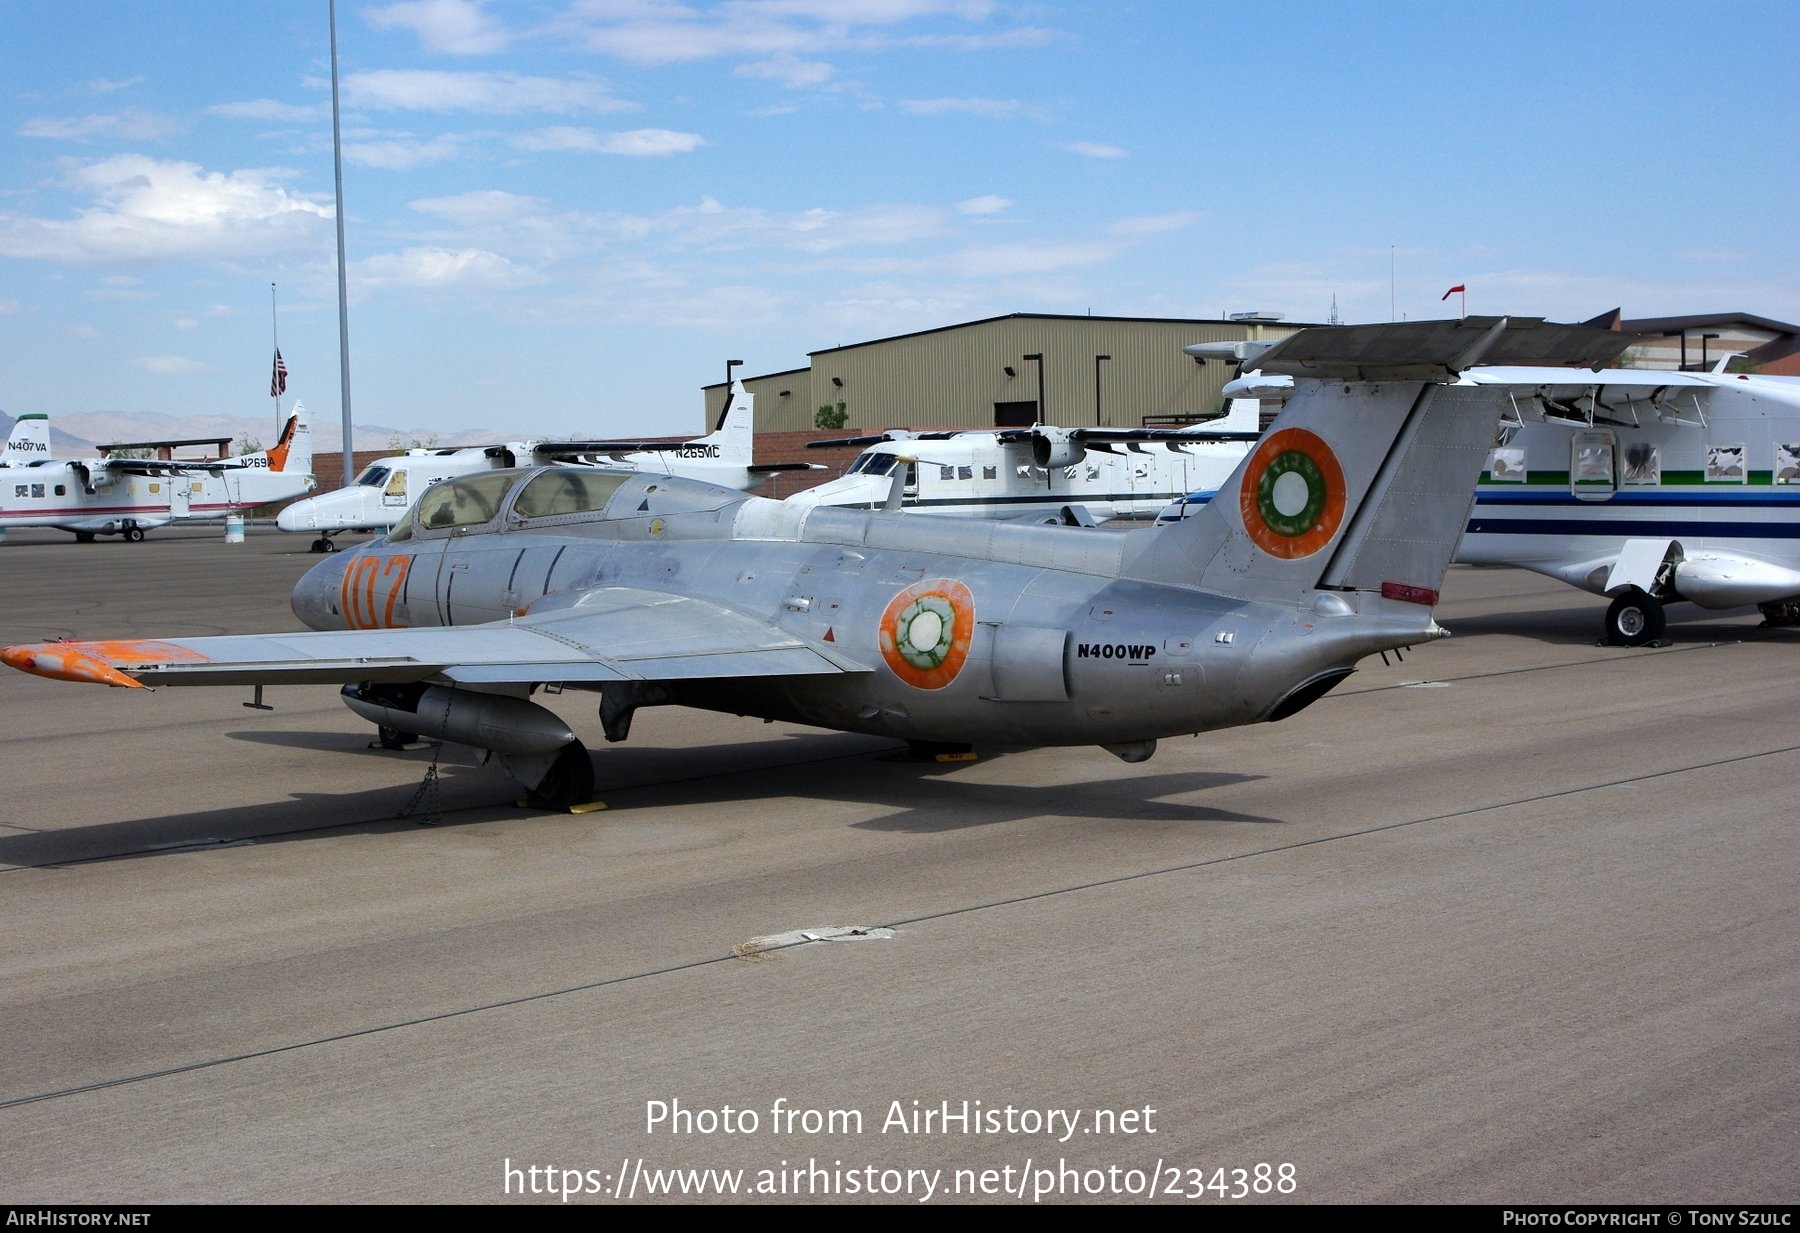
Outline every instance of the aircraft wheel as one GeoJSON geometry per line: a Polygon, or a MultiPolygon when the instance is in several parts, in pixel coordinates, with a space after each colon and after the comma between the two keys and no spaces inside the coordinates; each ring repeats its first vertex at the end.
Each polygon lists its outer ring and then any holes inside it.
{"type": "Polygon", "coordinates": [[[547,774],[537,787],[527,793],[527,801],[532,808],[564,811],[593,799],[594,775],[591,756],[580,741],[572,741],[560,751],[547,774]]]}
{"type": "Polygon", "coordinates": [[[383,725],[378,727],[378,736],[379,742],[384,749],[393,750],[401,750],[414,743],[418,740],[417,734],[404,732],[396,728],[383,725]]]}
{"type": "Polygon", "coordinates": [[[140,527],[134,525],[124,528],[121,534],[126,541],[135,543],[142,542],[145,538],[145,531],[140,527]]]}
{"type": "Polygon", "coordinates": [[[1661,603],[1640,589],[1633,588],[1614,601],[1607,612],[1605,624],[1606,642],[1616,646],[1640,646],[1658,639],[1665,629],[1665,614],[1661,603]]]}
{"type": "Polygon", "coordinates": [[[338,546],[332,538],[328,537],[322,537],[320,541],[321,546],[318,551],[327,554],[333,553],[338,550],[338,546]]]}

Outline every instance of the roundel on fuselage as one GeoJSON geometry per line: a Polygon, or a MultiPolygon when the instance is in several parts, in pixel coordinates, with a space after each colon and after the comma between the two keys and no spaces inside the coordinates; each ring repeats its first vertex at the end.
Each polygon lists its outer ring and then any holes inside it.
{"type": "Polygon", "coordinates": [[[885,663],[903,681],[920,689],[933,690],[945,687],[956,678],[968,656],[974,628],[974,600],[969,588],[956,580],[938,579],[919,582],[898,593],[888,604],[880,621],[878,639],[885,663]]]}
{"type": "Polygon", "coordinates": [[[1259,548],[1273,556],[1289,559],[1307,557],[1327,545],[1341,525],[1346,503],[1345,483],[1341,466],[1327,442],[1305,429],[1289,428],[1270,435],[1257,446],[1247,463],[1240,492],[1240,513],[1246,531],[1259,548]]]}

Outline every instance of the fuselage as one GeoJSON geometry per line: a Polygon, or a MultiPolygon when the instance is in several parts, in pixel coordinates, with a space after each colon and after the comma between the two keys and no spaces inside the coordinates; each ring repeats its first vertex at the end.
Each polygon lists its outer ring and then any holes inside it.
{"type": "Polygon", "coordinates": [[[97,464],[53,460],[0,470],[0,527],[48,527],[88,534],[112,534],[131,527],[154,528],[177,520],[217,520],[231,513],[305,492],[312,477],[272,473],[265,467],[226,466],[216,474],[200,469],[163,475],[108,474],[97,464]]]}
{"type": "Polygon", "coordinates": [[[1217,488],[1249,451],[1250,442],[1132,443],[1092,450],[1064,465],[1038,466],[1027,449],[1001,443],[994,434],[971,433],[950,439],[882,442],[864,450],[844,476],[787,498],[799,504],[880,510],[887,504],[898,474],[902,490],[900,508],[909,512],[1000,519],[1041,517],[1053,519],[1066,505],[1082,505],[1097,523],[1116,518],[1152,518],[1169,502],[1197,488],[1217,488]]]}
{"type": "Polygon", "coordinates": [[[1669,594],[1715,608],[1773,601],[1800,594],[1800,379],[1681,373],[1682,385],[1662,392],[1656,402],[1616,397],[1594,417],[1529,421],[1505,429],[1479,485],[1475,504],[1456,559],[1471,564],[1507,564],[1528,568],[1598,594],[1606,594],[1615,563],[1631,544],[1678,544],[1669,594]]]}

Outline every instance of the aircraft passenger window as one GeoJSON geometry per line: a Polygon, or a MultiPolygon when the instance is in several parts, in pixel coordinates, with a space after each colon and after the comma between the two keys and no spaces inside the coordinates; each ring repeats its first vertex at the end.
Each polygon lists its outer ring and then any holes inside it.
{"type": "Polygon", "coordinates": [[[963,480],[967,480],[972,479],[972,468],[968,466],[959,466],[957,469],[957,478],[963,480]]]}
{"type": "Polygon", "coordinates": [[[629,477],[626,473],[600,470],[554,469],[542,473],[527,483],[514,503],[513,512],[518,517],[528,519],[590,512],[602,509],[620,485],[629,477]]]}
{"type": "Polygon", "coordinates": [[[25,498],[28,494],[28,485],[15,485],[14,494],[15,498],[25,498]]]}
{"type": "Polygon", "coordinates": [[[997,478],[997,470],[996,466],[990,465],[983,465],[983,480],[993,480],[997,478]]]}
{"type": "Polygon", "coordinates": [[[59,497],[66,495],[66,486],[59,484],[55,486],[55,495],[59,497]]]}
{"type": "Polygon", "coordinates": [[[955,478],[955,467],[947,465],[940,465],[940,480],[948,481],[955,478]]]}
{"type": "Polygon", "coordinates": [[[33,484],[31,487],[31,495],[34,497],[43,497],[45,494],[45,486],[42,484],[33,484]]]}

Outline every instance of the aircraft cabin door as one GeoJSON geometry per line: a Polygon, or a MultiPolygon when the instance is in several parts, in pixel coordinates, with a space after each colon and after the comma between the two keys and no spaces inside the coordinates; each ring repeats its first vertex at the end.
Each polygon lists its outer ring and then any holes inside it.
{"type": "Polygon", "coordinates": [[[1574,432],[1571,442],[1571,455],[1569,476],[1571,493],[1580,501],[1608,501],[1617,491],[1617,442],[1612,430],[1596,429],[1574,432]]]}
{"type": "Polygon", "coordinates": [[[186,476],[172,475],[169,479],[169,491],[170,513],[172,518],[180,519],[188,517],[191,501],[191,482],[186,476]]]}

